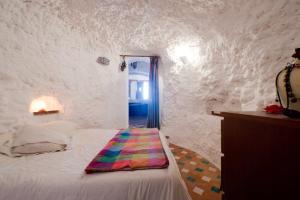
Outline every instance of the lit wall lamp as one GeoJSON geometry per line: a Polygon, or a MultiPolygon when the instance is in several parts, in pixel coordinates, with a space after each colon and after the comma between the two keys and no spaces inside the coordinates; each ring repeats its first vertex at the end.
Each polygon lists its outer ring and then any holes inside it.
{"type": "Polygon", "coordinates": [[[60,113],[58,112],[62,111],[62,106],[55,97],[49,96],[42,96],[40,97],[35,99],[31,102],[30,107],[30,112],[34,114],[32,115],[42,115],[60,113]]]}
{"type": "Polygon", "coordinates": [[[193,45],[193,43],[191,42],[183,42],[181,43],[180,43],[170,46],[167,50],[170,58],[178,64],[185,65],[191,64],[192,65],[198,65],[200,62],[201,51],[200,50],[200,45],[193,45]]]}

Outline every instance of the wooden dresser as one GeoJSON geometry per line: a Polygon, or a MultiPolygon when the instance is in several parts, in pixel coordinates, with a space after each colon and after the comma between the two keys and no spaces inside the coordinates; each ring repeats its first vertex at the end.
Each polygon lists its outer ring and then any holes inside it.
{"type": "Polygon", "coordinates": [[[223,191],[222,200],[274,200],[276,199],[289,200],[300,199],[300,120],[296,120],[290,119],[282,115],[271,114],[267,114],[263,112],[220,112],[218,115],[224,118],[221,124],[221,150],[224,156],[221,159],[221,190],[223,191]]]}

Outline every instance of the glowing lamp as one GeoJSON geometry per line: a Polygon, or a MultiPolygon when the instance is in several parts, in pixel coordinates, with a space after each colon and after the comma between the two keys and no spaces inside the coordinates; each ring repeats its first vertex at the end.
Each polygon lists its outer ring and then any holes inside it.
{"type": "Polygon", "coordinates": [[[185,42],[187,43],[180,43],[169,47],[168,49],[168,53],[172,60],[173,60],[177,63],[185,65],[187,64],[191,64],[196,65],[199,63],[200,49],[196,44],[196,46],[194,45],[190,42],[185,42]]]}
{"type": "Polygon", "coordinates": [[[42,96],[38,98],[33,100],[30,105],[30,112],[34,114],[35,115],[51,114],[55,113],[59,113],[60,110],[62,110],[62,106],[61,105],[55,97],[47,96],[42,96]]]}

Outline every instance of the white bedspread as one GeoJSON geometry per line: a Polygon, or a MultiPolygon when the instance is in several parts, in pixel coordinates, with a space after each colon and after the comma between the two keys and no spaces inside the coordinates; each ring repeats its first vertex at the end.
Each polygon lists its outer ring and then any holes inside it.
{"type": "Polygon", "coordinates": [[[161,137],[170,162],[168,169],[159,169],[100,173],[87,175],[84,172],[85,167],[116,133],[116,130],[82,129],[73,134],[73,149],[69,151],[14,158],[0,155],[0,199],[3,200],[100,200],[189,200],[191,199],[181,178],[175,161],[163,137],[161,137]]]}

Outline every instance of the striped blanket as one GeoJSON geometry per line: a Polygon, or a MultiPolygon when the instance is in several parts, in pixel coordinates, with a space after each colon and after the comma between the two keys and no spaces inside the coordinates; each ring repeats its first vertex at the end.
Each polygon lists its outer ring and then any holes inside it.
{"type": "Polygon", "coordinates": [[[117,133],[108,143],[96,156],[85,169],[86,173],[105,172],[115,171],[130,170],[145,169],[149,169],[168,168],[169,162],[162,145],[160,138],[159,133],[157,129],[130,128],[131,129],[122,130],[117,133]]]}

